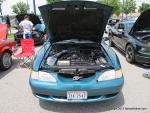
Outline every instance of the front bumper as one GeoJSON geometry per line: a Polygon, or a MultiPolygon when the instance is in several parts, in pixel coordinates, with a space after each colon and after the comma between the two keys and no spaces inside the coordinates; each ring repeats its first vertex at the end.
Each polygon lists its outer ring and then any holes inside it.
{"type": "Polygon", "coordinates": [[[62,102],[70,102],[74,103],[87,102],[94,102],[106,100],[112,99],[116,97],[119,93],[121,90],[124,83],[124,79],[123,77],[119,79],[106,81],[100,82],[95,81],[95,82],[91,80],[90,82],[80,81],[67,82],[61,83],[62,82],[52,83],[44,82],[36,80],[34,80],[30,78],[30,85],[33,93],[37,98],[49,101],[62,102]],[[87,91],[88,95],[88,99],[84,100],[67,100],[67,91],[87,91]]]}
{"type": "Polygon", "coordinates": [[[136,53],[135,56],[136,63],[137,62],[145,64],[150,64],[150,54],[146,53],[139,52],[141,53],[136,53]]]}

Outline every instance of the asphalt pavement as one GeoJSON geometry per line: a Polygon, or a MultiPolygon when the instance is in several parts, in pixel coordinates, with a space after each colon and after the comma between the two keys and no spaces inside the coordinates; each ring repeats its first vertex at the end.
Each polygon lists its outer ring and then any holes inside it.
{"type": "MultiPolygon", "coordinates": [[[[58,103],[42,101],[33,96],[29,85],[29,76],[30,70],[26,68],[21,68],[17,66],[19,60],[13,59],[13,64],[12,68],[7,71],[4,72],[0,71],[0,113],[105,113],[150,113],[150,79],[147,79],[142,76],[143,73],[147,72],[150,68],[137,64],[129,64],[125,59],[124,55],[115,48],[112,49],[117,53],[117,54],[120,60],[125,80],[125,83],[123,87],[122,91],[118,97],[112,100],[100,102],[92,103],[77,104],[63,103],[58,103]]],[[[37,47],[37,51],[39,48],[41,47],[37,47]]]]}

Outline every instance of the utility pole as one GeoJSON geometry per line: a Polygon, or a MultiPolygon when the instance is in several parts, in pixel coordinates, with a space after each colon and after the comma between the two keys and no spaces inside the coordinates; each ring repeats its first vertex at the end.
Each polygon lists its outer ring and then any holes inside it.
{"type": "Polygon", "coordinates": [[[3,22],[3,18],[2,9],[1,5],[2,7],[3,0],[0,0],[0,7],[1,19],[3,22]]]}
{"type": "Polygon", "coordinates": [[[33,1],[34,13],[36,16],[36,5],[35,0],[33,0],[33,1]]]}
{"type": "Polygon", "coordinates": [[[1,5],[2,5],[0,2],[0,10],[1,16],[3,16],[2,11],[1,5]]]}
{"type": "Polygon", "coordinates": [[[122,6],[123,4],[122,9],[122,18],[123,20],[124,12],[124,5],[125,1],[123,0],[122,1],[122,6]]]}
{"type": "Polygon", "coordinates": [[[28,0],[26,0],[27,4],[29,8],[27,12],[29,13],[30,11],[29,3],[28,0]]]}

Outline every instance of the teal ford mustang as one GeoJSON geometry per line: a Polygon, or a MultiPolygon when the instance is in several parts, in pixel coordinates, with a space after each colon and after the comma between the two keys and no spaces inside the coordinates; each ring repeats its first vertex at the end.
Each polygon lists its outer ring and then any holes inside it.
{"type": "Polygon", "coordinates": [[[87,1],[63,1],[39,7],[42,15],[42,16],[47,28],[48,40],[39,51],[34,61],[29,81],[33,93],[37,98],[49,101],[62,102],[70,102],[74,103],[87,102],[93,102],[107,100],[115,98],[118,95],[122,88],[124,81],[123,75],[121,70],[121,66],[117,56],[103,41],[103,35],[107,22],[112,11],[111,7],[93,2],[87,1]]]}

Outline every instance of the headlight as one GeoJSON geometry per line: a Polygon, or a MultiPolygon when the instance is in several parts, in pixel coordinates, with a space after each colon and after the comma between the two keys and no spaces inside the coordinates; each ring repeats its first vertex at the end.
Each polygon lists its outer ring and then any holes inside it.
{"type": "Polygon", "coordinates": [[[52,75],[52,73],[49,73],[40,71],[38,72],[32,71],[31,74],[31,79],[33,79],[46,82],[51,82],[55,83],[56,81],[56,80],[52,75]]]}
{"type": "Polygon", "coordinates": [[[116,71],[114,70],[105,71],[103,74],[102,72],[102,74],[98,79],[98,81],[103,81],[110,80],[117,79],[122,77],[122,73],[121,69],[116,71]]]}

